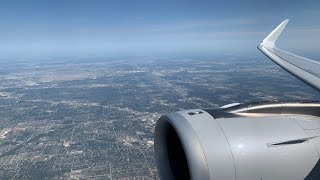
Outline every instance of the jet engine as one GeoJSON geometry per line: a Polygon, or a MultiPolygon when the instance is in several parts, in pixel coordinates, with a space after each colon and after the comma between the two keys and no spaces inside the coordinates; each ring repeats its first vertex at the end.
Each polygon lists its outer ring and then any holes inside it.
{"type": "Polygon", "coordinates": [[[155,129],[155,157],[158,170],[161,179],[170,180],[170,179],[219,180],[311,180],[320,179],[320,163],[319,159],[320,147],[320,103],[312,102],[308,103],[263,103],[241,104],[232,105],[217,109],[195,109],[175,112],[163,116],[157,121],[155,129]]]}

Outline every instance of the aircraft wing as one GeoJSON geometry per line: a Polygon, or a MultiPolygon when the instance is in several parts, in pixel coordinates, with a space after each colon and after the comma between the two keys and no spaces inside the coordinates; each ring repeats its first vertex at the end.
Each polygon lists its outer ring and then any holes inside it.
{"type": "MultiPolygon", "coordinates": [[[[160,178],[167,180],[185,179],[202,180],[260,180],[264,179],[285,180],[319,180],[320,174],[320,102],[258,102],[245,104],[234,103],[213,109],[194,109],[175,112],[160,117],[155,125],[154,140],[155,159],[160,178]]],[[[275,42],[289,20],[285,20],[269,35],[262,42],[258,48],[274,62],[297,77],[319,90],[320,86],[320,63],[276,48],[275,42]]]]}
{"type": "Polygon", "coordinates": [[[278,38],[289,21],[290,20],[286,19],[275,29],[259,44],[258,49],[269,58],[274,62],[287,71],[303,81],[318,90],[320,90],[320,61],[311,60],[307,58],[277,48],[275,44],[278,38]]]}

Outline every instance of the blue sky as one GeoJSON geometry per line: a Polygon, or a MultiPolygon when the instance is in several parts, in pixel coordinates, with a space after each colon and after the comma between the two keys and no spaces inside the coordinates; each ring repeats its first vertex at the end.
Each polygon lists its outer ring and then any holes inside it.
{"type": "Polygon", "coordinates": [[[256,45],[274,28],[285,18],[290,18],[291,20],[279,43],[280,47],[304,53],[318,50],[317,44],[320,39],[320,1],[297,0],[285,1],[272,0],[264,1],[227,1],[187,0],[183,1],[167,0],[52,0],[30,0],[26,1],[4,0],[0,2],[0,58],[13,57],[23,57],[75,55],[77,57],[94,55],[101,56],[142,56],[181,55],[185,54],[200,55],[206,55],[229,52],[257,52],[256,45]]]}

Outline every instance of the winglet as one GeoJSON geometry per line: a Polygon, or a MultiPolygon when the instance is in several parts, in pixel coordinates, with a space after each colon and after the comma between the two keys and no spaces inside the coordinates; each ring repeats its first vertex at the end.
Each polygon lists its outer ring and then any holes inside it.
{"type": "Polygon", "coordinates": [[[270,47],[275,47],[275,44],[278,38],[289,21],[289,19],[284,20],[277,28],[276,28],[261,42],[259,46],[270,47]]]}
{"type": "Polygon", "coordinates": [[[316,90],[320,91],[320,62],[308,59],[280,49],[275,47],[275,44],[278,38],[287,24],[289,20],[285,20],[275,29],[259,44],[258,49],[264,54],[271,60],[281,67],[287,71],[300,79],[316,89],[316,90]]]}

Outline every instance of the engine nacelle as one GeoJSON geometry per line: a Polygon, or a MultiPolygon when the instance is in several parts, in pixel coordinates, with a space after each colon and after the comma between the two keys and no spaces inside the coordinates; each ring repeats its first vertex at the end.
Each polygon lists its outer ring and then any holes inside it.
{"type": "MultiPolygon", "coordinates": [[[[196,109],[176,112],[161,117],[157,122],[155,132],[155,156],[160,178],[167,180],[171,179],[220,180],[286,180],[301,179],[311,180],[320,178],[320,163],[319,159],[320,141],[320,118],[315,116],[299,115],[294,113],[283,115],[286,109],[284,104],[274,104],[269,107],[258,105],[255,110],[247,109],[238,110],[244,107],[242,106],[227,111],[225,110],[217,111],[196,109]],[[267,112],[274,112],[277,107],[283,111],[277,114],[267,112]]],[[[317,111],[320,106],[319,103],[316,108],[313,106],[317,111]]],[[[301,108],[293,107],[301,112],[301,108]]],[[[319,113],[310,110],[310,107],[308,112],[319,113]]]]}

